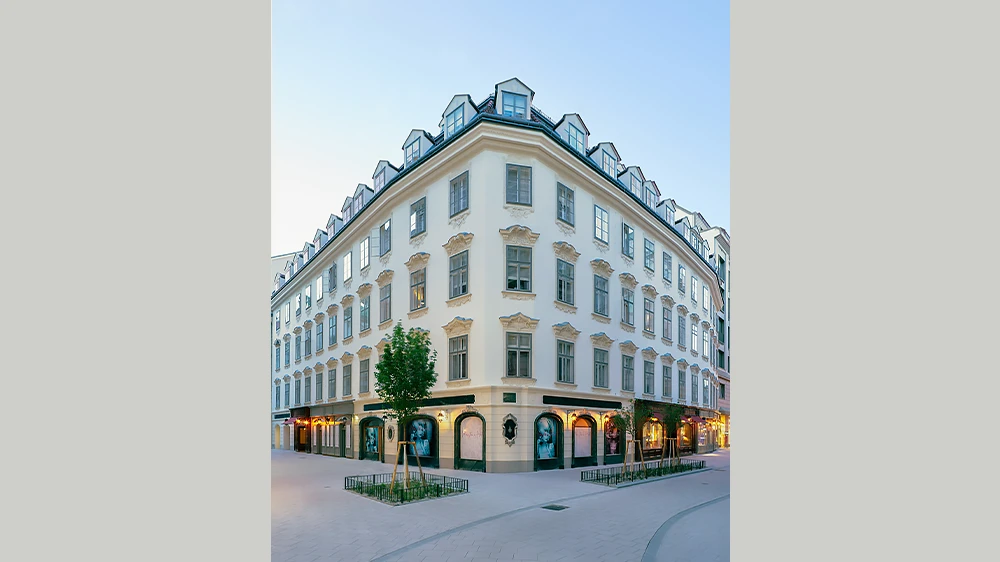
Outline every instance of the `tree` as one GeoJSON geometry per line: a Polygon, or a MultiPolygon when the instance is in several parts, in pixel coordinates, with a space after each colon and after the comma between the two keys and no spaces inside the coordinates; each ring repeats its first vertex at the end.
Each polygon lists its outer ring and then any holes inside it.
{"type": "MultiPolygon", "coordinates": [[[[674,404],[666,404],[665,409],[663,422],[665,430],[664,451],[670,455],[671,464],[678,460],[677,439],[678,429],[682,419],[683,409],[680,405],[674,404]],[[674,434],[672,445],[673,449],[667,452],[667,441],[670,437],[670,433],[674,434]]],[[[661,455],[660,467],[662,467],[665,455],[661,455]]]]}
{"type": "MultiPolygon", "coordinates": [[[[388,418],[397,420],[402,442],[405,424],[419,409],[421,401],[431,397],[430,391],[437,379],[435,368],[437,352],[431,349],[429,338],[425,332],[411,328],[405,333],[400,322],[397,322],[375,368],[375,390],[385,404],[388,418]]],[[[397,449],[392,481],[394,485],[396,468],[399,462],[397,449]]]]}
{"type": "MultiPolygon", "coordinates": [[[[620,430],[631,436],[628,441],[634,443],[638,434],[638,430],[642,425],[650,416],[652,412],[650,408],[643,402],[638,402],[634,399],[631,399],[628,406],[615,411],[611,418],[615,426],[620,430]]],[[[626,457],[623,466],[623,472],[629,463],[628,452],[626,448],[626,457]]],[[[642,462],[641,443],[638,448],[638,453],[641,464],[642,462]]]]}

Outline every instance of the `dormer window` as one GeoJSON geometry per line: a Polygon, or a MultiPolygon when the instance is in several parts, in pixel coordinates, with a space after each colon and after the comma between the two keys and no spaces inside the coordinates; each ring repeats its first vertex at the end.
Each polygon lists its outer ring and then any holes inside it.
{"type": "Polygon", "coordinates": [[[630,175],[630,189],[632,193],[639,197],[641,193],[641,183],[635,175],[630,175]]]}
{"type": "Polygon", "coordinates": [[[352,216],[356,216],[359,212],[361,208],[362,200],[362,195],[359,194],[358,196],[354,197],[352,204],[352,216]]]}
{"type": "Polygon", "coordinates": [[[644,189],[643,200],[644,204],[651,208],[655,206],[655,194],[651,188],[647,187],[644,189]]]}
{"type": "Polygon", "coordinates": [[[377,193],[384,187],[385,183],[385,170],[381,170],[376,176],[374,180],[374,191],[377,193]]]}
{"type": "Polygon", "coordinates": [[[527,114],[527,97],[526,95],[503,92],[503,101],[502,112],[504,116],[513,117],[526,118],[527,114]]]}
{"type": "Polygon", "coordinates": [[[404,156],[405,154],[405,165],[408,166],[414,162],[419,158],[419,139],[416,139],[409,145],[405,149],[404,156]]]}
{"type": "Polygon", "coordinates": [[[449,137],[461,129],[464,125],[464,106],[460,106],[446,117],[446,126],[445,128],[446,136],[449,137]]]}
{"type": "Polygon", "coordinates": [[[675,226],[674,223],[674,211],[668,207],[665,208],[666,220],[667,222],[671,227],[675,226]]]}
{"type": "Polygon", "coordinates": [[[607,174],[615,178],[616,161],[607,151],[603,151],[602,156],[602,168],[605,172],[607,174]]]}
{"type": "Polygon", "coordinates": [[[581,153],[585,152],[584,137],[582,132],[576,127],[571,122],[568,126],[568,132],[569,144],[576,150],[581,153]]]}

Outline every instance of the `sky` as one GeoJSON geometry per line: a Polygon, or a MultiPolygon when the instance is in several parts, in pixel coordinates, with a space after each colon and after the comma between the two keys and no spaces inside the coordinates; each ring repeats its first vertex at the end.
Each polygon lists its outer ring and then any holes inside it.
{"type": "Polygon", "coordinates": [[[589,147],[606,140],[614,143],[625,165],[639,165],[647,179],[655,180],[662,193],[687,209],[701,212],[709,223],[729,229],[730,146],[729,117],[729,3],[716,1],[511,3],[521,11],[515,16],[500,3],[422,1],[413,3],[277,0],[272,3],[272,155],[271,222],[272,256],[302,249],[361,182],[372,186],[372,175],[379,159],[402,165],[402,145],[412,128],[439,134],[441,114],[455,94],[469,94],[477,104],[492,93],[496,84],[515,76],[535,91],[534,106],[556,121],[565,113],[580,113],[591,133],[589,147]]]}

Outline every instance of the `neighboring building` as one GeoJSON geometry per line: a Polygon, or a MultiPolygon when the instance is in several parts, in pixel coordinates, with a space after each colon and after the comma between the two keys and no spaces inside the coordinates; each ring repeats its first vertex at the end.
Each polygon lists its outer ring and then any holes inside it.
{"type": "Polygon", "coordinates": [[[731,325],[730,321],[731,281],[730,237],[727,231],[719,226],[709,229],[703,233],[709,242],[711,257],[715,264],[719,279],[722,299],[722,308],[716,311],[715,324],[716,345],[715,352],[715,364],[720,386],[719,391],[719,446],[729,447],[729,433],[731,421],[730,398],[732,393],[730,369],[731,325]]]}
{"type": "MultiPolygon", "coordinates": [[[[701,234],[713,229],[704,219],[676,207],[637,166],[626,166],[612,142],[591,143],[589,130],[577,113],[552,120],[532,105],[534,92],[516,78],[497,84],[493,94],[477,105],[468,94],[455,96],[443,111],[439,134],[413,129],[405,139],[399,168],[382,159],[373,171],[373,189],[362,183],[317,236],[276,275],[272,297],[271,348],[272,436],[277,447],[391,463],[401,436],[419,440],[422,465],[506,473],[622,462],[626,439],[610,427],[610,413],[634,398],[648,402],[657,413],[668,403],[684,404],[683,448],[696,453],[716,449],[720,380],[715,367],[715,313],[724,302],[709,243],[701,234]],[[374,388],[374,368],[389,332],[396,322],[427,331],[437,355],[438,380],[420,417],[401,432],[386,414],[374,388]]],[[[649,421],[637,437],[646,458],[658,456],[666,430],[657,417],[649,421]]]]}

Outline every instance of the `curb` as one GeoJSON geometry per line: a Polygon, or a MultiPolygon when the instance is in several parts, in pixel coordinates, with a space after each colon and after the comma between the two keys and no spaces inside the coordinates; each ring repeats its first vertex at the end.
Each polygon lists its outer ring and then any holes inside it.
{"type": "Polygon", "coordinates": [[[621,484],[614,486],[609,486],[612,488],[622,488],[669,479],[714,470],[710,468],[705,468],[689,471],[668,475],[645,479],[621,484]]]}

